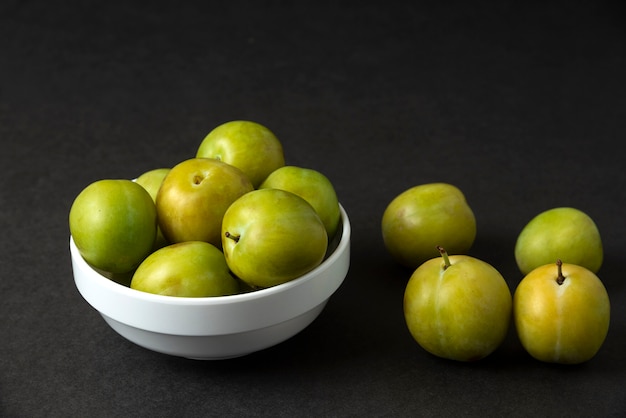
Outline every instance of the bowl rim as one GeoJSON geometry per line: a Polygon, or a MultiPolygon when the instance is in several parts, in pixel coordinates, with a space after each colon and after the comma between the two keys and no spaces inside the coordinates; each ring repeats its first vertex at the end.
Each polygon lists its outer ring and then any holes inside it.
{"type": "Polygon", "coordinates": [[[297,278],[281,284],[270,287],[232,295],[203,297],[184,297],[154,294],[133,289],[117,282],[103,275],[86,262],[80,254],[70,233],[69,244],[72,257],[76,257],[89,268],[94,275],[90,275],[91,279],[97,280],[99,285],[124,296],[140,299],[146,302],[173,305],[188,306],[229,305],[259,299],[279,293],[285,292],[312,279],[331,266],[346,250],[350,246],[351,232],[351,227],[348,215],[344,208],[340,203],[341,224],[339,241],[335,249],[321,263],[312,270],[297,278]]]}

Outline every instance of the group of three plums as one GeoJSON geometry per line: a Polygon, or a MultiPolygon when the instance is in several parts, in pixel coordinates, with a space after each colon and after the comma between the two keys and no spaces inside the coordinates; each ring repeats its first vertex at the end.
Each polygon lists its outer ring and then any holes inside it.
{"type": "Polygon", "coordinates": [[[157,168],[143,173],[134,181],[123,179],[105,179],[94,182],[81,191],[72,204],[69,216],[70,232],[79,251],[88,263],[110,277],[128,276],[130,288],[156,294],[185,297],[223,296],[284,283],[302,275],[319,265],[325,257],[329,241],[337,232],[341,215],[337,196],[330,179],[314,169],[285,165],[282,145],[271,131],[259,123],[238,120],[224,123],[211,131],[202,141],[195,157],[183,161],[170,168],[157,168]]]}
{"type": "Polygon", "coordinates": [[[523,277],[512,295],[502,275],[492,265],[466,254],[474,242],[477,231],[475,217],[462,192],[455,186],[444,183],[432,183],[412,187],[394,198],[387,207],[382,218],[382,233],[385,246],[396,261],[415,270],[407,283],[404,295],[404,315],[410,334],[426,351],[443,358],[465,361],[480,360],[495,351],[505,339],[512,318],[521,344],[531,356],[542,361],[569,364],[582,363],[592,358],[602,346],[608,331],[610,316],[610,304],[606,289],[596,274],[603,262],[603,250],[598,228],[590,217],[578,209],[567,207],[549,209],[537,215],[523,228],[516,241],[514,256],[523,277]]]}

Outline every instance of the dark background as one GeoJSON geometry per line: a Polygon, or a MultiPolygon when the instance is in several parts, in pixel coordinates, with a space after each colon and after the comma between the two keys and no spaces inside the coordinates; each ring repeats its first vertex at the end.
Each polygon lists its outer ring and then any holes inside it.
{"type": "Polygon", "coordinates": [[[626,180],[623,145],[626,132],[626,14],[620,2],[422,2],[416,1],[210,2],[6,1],[0,3],[0,229],[0,417],[214,416],[621,416],[626,410],[626,293],[624,272],[626,180]],[[201,140],[216,125],[232,119],[250,119],[266,125],[282,140],[288,164],[313,167],[331,178],[353,226],[352,265],[345,282],[313,325],[283,344],[246,357],[224,361],[199,362],[150,352],[122,339],[81,297],[74,285],[69,257],[67,216],[74,197],[90,182],[104,178],[132,178],[151,168],[172,165],[194,155],[201,140]],[[439,359],[424,352],[408,335],[402,313],[402,291],[411,272],[394,264],[383,247],[380,231],[381,214],[392,198],[411,185],[443,180],[461,187],[477,217],[478,237],[470,253],[496,266],[513,291],[521,278],[512,255],[517,233],[535,214],[555,206],[574,206],[588,213],[598,224],[605,246],[605,262],[599,273],[612,301],[611,327],[604,345],[595,358],[579,367],[543,364],[528,357],[513,334],[496,353],[479,363],[466,364],[439,359]]]}

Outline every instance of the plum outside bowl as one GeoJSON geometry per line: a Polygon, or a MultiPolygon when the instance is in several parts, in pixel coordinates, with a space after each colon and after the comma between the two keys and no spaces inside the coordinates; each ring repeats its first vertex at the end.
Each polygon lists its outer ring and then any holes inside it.
{"type": "Polygon", "coordinates": [[[268,288],[230,296],[193,298],[175,297],[151,294],[132,289],[109,279],[92,268],[80,255],[71,235],[69,245],[75,284],[82,297],[93,307],[116,332],[133,343],[159,353],[195,359],[224,359],[242,356],[273,346],[294,336],[314,321],[323,310],[331,295],[340,287],[348,272],[350,261],[350,242],[351,228],[347,214],[341,206],[341,223],[336,237],[329,245],[328,255],[319,266],[302,276],[289,282],[268,288]]]}

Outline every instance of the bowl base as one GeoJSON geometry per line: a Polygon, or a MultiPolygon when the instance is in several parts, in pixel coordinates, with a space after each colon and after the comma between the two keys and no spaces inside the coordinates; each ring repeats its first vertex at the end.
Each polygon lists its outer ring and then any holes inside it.
{"type": "Polygon", "coordinates": [[[147,331],[121,323],[101,313],[105,321],[120,335],[130,341],[144,348],[164,354],[196,360],[223,360],[245,356],[252,353],[278,344],[294,336],[312,323],[323,310],[328,300],[327,300],[303,314],[284,322],[268,327],[241,333],[216,336],[197,336],[173,335],[147,331]]]}

